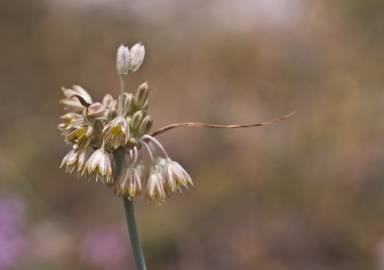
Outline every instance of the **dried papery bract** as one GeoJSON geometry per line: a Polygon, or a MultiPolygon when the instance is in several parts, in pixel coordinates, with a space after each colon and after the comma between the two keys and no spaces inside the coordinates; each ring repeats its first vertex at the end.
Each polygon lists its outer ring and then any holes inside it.
{"type": "Polygon", "coordinates": [[[121,45],[120,46],[117,51],[116,64],[116,68],[119,75],[122,79],[126,79],[126,78],[130,72],[134,72],[138,70],[142,64],[144,60],[145,54],[145,50],[144,46],[140,43],[137,43],[131,47],[131,49],[130,50],[127,46],[121,45]]]}
{"type": "Polygon", "coordinates": [[[120,81],[121,88],[116,99],[109,92],[104,96],[101,102],[94,101],[88,92],[81,86],[75,85],[71,88],[62,88],[64,98],[60,101],[66,112],[61,118],[62,122],[58,125],[65,142],[72,145],[72,149],[64,156],[61,165],[67,173],[73,173],[82,178],[99,180],[108,187],[112,187],[115,194],[123,198],[127,216],[132,245],[137,265],[140,270],[146,269],[137,232],[132,201],[141,194],[149,201],[159,204],[163,202],[174,194],[193,186],[192,179],[185,169],[177,162],[171,159],[163,146],[155,137],[160,134],[178,127],[226,128],[225,129],[254,127],[269,125],[291,117],[293,113],[280,117],[268,122],[242,125],[226,125],[191,122],[169,124],[151,133],[153,122],[152,117],[148,114],[150,88],[147,82],[140,84],[135,93],[129,93],[125,91],[125,82],[130,74],[137,71],[142,65],[145,57],[145,48],[141,43],[137,43],[130,48],[122,44],[118,48],[116,56],[116,68],[120,81]],[[143,160],[147,156],[151,163],[145,167],[143,160]]]}

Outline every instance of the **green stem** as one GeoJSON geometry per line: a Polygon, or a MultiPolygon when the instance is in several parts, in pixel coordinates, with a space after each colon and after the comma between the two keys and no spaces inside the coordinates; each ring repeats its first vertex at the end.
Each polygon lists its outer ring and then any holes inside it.
{"type": "Polygon", "coordinates": [[[123,199],[124,205],[129,232],[130,236],[131,244],[134,256],[137,267],[138,270],[147,270],[146,265],[141,245],[135,219],[134,207],[133,202],[126,198],[123,199]]]}

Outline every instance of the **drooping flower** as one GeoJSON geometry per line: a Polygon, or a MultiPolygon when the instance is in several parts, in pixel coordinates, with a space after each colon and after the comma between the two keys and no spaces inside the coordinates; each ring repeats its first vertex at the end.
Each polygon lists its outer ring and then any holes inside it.
{"type": "Polygon", "coordinates": [[[163,168],[157,164],[151,167],[150,174],[147,182],[146,191],[146,196],[149,201],[154,201],[159,203],[164,202],[167,198],[167,194],[165,188],[165,181],[163,168]]]}
{"type": "Polygon", "coordinates": [[[121,197],[129,197],[127,198],[132,199],[136,196],[140,194],[142,187],[141,178],[142,180],[144,170],[144,166],[145,165],[141,164],[139,165],[127,167],[124,171],[123,169],[119,177],[117,178],[115,188],[114,187],[115,194],[121,197]]]}
{"type": "Polygon", "coordinates": [[[96,181],[97,183],[99,177],[101,180],[105,185],[110,186],[114,183],[114,179],[113,178],[111,160],[110,156],[106,151],[103,145],[102,147],[93,152],[92,154],[87,161],[82,171],[82,175],[84,173],[88,176],[94,176],[96,177],[96,181]]]}
{"type": "Polygon", "coordinates": [[[105,126],[103,130],[104,136],[104,140],[109,143],[116,149],[120,146],[128,143],[130,136],[129,126],[127,121],[123,116],[118,116],[112,120],[105,126]]]}
{"type": "Polygon", "coordinates": [[[87,158],[89,154],[89,152],[88,148],[80,148],[76,145],[74,145],[73,149],[70,150],[64,157],[60,166],[61,167],[65,166],[66,171],[67,173],[71,173],[75,171],[79,173],[83,170],[83,167],[87,158]]]}
{"type": "Polygon", "coordinates": [[[165,158],[160,161],[160,164],[163,164],[165,173],[166,185],[166,190],[169,194],[169,192],[174,192],[178,190],[182,191],[181,190],[181,188],[188,188],[189,186],[193,186],[193,183],[191,178],[189,175],[179,163],[170,159],[171,158],[165,158]]]}
{"type": "Polygon", "coordinates": [[[94,127],[92,123],[87,121],[78,121],[68,125],[66,129],[62,132],[65,137],[65,141],[69,143],[77,144],[79,146],[88,146],[92,139],[92,137],[95,131],[94,127]]]}
{"type": "Polygon", "coordinates": [[[71,173],[76,169],[77,169],[76,163],[77,163],[78,154],[77,149],[73,148],[65,155],[61,163],[60,168],[64,166],[66,166],[65,167],[67,173],[71,173]]]}

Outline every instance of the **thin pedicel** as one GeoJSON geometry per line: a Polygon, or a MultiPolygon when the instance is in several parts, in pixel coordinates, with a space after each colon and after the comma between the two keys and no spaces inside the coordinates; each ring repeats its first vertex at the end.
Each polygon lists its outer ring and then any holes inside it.
{"type": "Polygon", "coordinates": [[[71,88],[62,88],[64,97],[60,102],[67,112],[61,117],[62,122],[58,125],[65,142],[71,145],[72,149],[67,153],[63,159],[60,167],[64,167],[67,173],[73,173],[80,178],[100,180],[106,187],[112,187],[115,194],[123,199],[134,256],[139,270],[147,269],[142,251],[134,214],[133,199],[144,193],[147,200],[159,204],[163,202],[177,192],[181,192],[193,185],[191,177],[179,163],[171,159],[163,145],[155,137],[169,130],[180,127],[217,128],[223,128],[227,129],[257,127],[270,125],[293,116],[294,112],[267,122],[241,125],[237,124],[229,125],[211,124],[195,122],[176,123],[170,124],[152,132],[153,120],[149,113],[149,86],[147,82],[141,83],[134,94],[125,91],[127,78],[142,65],[145,55],[145,48],[141,43],[137,43],[130,48],[121,44],[117,51],[116,64],[117,72],[120,78],[120,91],[116,99],[110,94],[106,94],[101,102],[94,101],[88,92],[79,85],[75,85],[71,88]],[[145,168],[143,160],[144,152],[149,156],[150,162],[149,167],[145,168]],[[148,178],[144,180],[144,177],[148,171],[148,178]]]}

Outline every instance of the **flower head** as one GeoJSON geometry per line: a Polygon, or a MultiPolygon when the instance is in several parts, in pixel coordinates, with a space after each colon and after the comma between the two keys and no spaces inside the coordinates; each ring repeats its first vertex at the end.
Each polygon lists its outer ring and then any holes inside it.
{"type": "Polygon", "coordinates": [[[121,81],[120,93],[116,99],[110,94],[106,94],[100,102],[94,101],[85,89],[75,84],[72,89],[62,88],[65,98],[60,101],[67,111],[61,118],[61,122],[58,127],[64,137],[65,142],[72,145],[72,149],[65,155],[61,163],[67,173],[73,173],[80,177],[94,177],[101,180],[106,186],[112,187],[116,195],[132,200],[143,192],[150,201],[162,202],[174,193],[192,185],[192,180],[186,171],[176,162],[170,159],[164,148],[158,140],[148,134],[153,126],[153,121],[148,112],[149,106],[149,86],[147,82],[140,84],[134,94],[125,91],[125,84],[127,76],[138,69],[143,62],[145,55],[145,48],[141,43],[137,43],[130,48],[121,44],[117,51],[116,62],[116,69],[121,81]],[[145,166],[143,161],[144,155],[148,155],[151,165],[145,166]],[[148,174],[148,179],[143,178],[148,174]]]}

